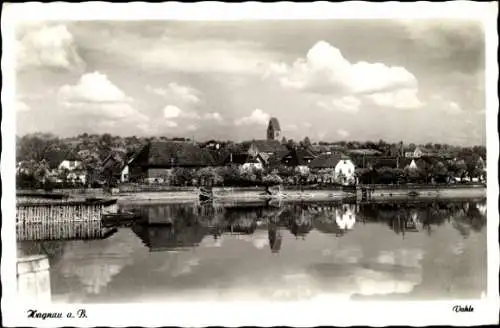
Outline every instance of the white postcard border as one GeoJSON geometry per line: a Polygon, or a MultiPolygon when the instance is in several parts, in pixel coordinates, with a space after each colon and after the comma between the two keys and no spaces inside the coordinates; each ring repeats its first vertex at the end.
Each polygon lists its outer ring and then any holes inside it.
{"type": "Polygon", "coordinates": [[[497,322],[499,305],[498,288],[499,249],[498,244],[498,178],[497,165],[499,150],[497,123],[498,97],[496,87],[498,80],[498,70],[496,50],[498,46],[498,36],[496,26],[498,7],[496,3],[478,3],[457,1],[444,3],[378,3],[354,2],[333,4],[324,2],[301,4],[284,2],[271,4],[249,2],[240,4],[210,3],[185,4],[181,3],[149,4],[137,2],[125,4],[91,2],[75,4],[61,3],[30,3],[4,5],[2,16],[2,37],[3,41],[2,70],[3,77],[2,98],[2,150],[1,173],[3,190],[2,195],[2,313],[4,325],[19,325],[44,327],[63,326],[158,326],[162,325],[179,326],[239,326],[246,325],[267,326],[278,325],[301,326],[331,325],[342,326],[359,325],[382,326],[394,324],[421,326],[430,324],[467,325],[491,324],[497,322]],[[16,298],[16,280],[15,202],[15,111],[11,110],[15,102],[15,40],[12,32],[13,24],[21,20],[135,20],[154,19],[193,20],[286,19],[325,19],[329,18],[366,19],[370,18],[413,19],[440,18],[479,19],[484,22],[486,37],[487,139],[488,195],[487,243],[488,251],[488,291],[486,299],[460,302],[475,307],[474,313],[456,313],[451,310],[457,302],[369,302],[341,303],[326,299],[312,302],[288,302],[176,303],[168,304],[60,305],[28,306],[16,298]],[[43,312],[64,312],[86,309],[88,319],[61,319],[27,320],[26,310],[35,308],[43,312]]]}

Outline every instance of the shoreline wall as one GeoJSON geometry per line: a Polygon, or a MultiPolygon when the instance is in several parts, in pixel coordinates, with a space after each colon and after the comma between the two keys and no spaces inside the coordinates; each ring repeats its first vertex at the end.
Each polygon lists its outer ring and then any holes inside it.
{"type": "MultiPolygon", "coordinates": [[[[486,184],[427,185],[360,185],[345,188],[341,186],[284,186],[280,195],[269,196],[265,194],[266,187],[213,187],[214,198],[223,199],[245,200],[254,199],[261,200],[283,198],[330,200],[350,198],[354,197],[363,200],[362,189],[364,188],[369,199],[395,199],[448,198],[486,197],[486,184]],[[412,191],[418,195],[410,195],[412,191]]],[[[123,188],[118,193],[114,193],[110,197],[117,198],[120,203],[131,201],[135,202],[166,201],[193,201],[199,199],[198,188],[192,187],[181,187],[161,186],[162,191],[141,191],[137,187],[132,191],[125,192],[123,188]]],[[[76,194],[70,194],[71,197],[79,198],[83,195],[89,196],[93,194],[106,198],[109,194],[100,193],[99,189],[89,189],[87,193],[83,190],[79,190],[76,194]]]]}

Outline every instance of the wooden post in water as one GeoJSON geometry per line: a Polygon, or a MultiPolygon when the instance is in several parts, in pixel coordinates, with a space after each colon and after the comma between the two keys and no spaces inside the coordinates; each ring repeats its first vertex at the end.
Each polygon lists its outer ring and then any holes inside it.
{"type": "Polygon", "coordinates": [[[50,282],[49,263],[48,258],[44,255],[36,255],[32,256],[28,256],[17,258],[17,280],[18,292],[22,302],[37,303],[47,303],[51,302],[51,291],[50,282]]]}

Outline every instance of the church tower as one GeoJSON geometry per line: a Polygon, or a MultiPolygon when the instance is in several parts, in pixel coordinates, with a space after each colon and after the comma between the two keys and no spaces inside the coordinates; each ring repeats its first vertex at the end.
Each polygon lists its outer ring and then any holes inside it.
{"type": "Polygon", "coordinates": [[[277,119],[277,118],[274,117],[270,119],[267,131],[267,140],[279,140],[281,135],[281,131],[279,123],[277,119]]]}

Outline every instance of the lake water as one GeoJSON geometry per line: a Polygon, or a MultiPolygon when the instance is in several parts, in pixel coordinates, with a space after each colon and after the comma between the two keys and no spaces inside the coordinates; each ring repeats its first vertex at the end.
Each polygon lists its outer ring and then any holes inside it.
{"type": "Polygon", "coordinates": [[[44,253],[50,257],[52,298],[54,302],[110,303],[204,300],[290,300],[319,298],[345,300],[408,300],[478,298],[486,292],[487,263],[486,252],[486,201],[445,201],[409,204],[363,204],[307,203],[236,205],[166,204],[127,206],[141,212],[150,225],[137,225],[117,228],[115,233],[99,240],[39,241],[18,241],[19,252],[25,254],[44,253]],[[173,226],[152,225],[173,220],[173,226]]]}

